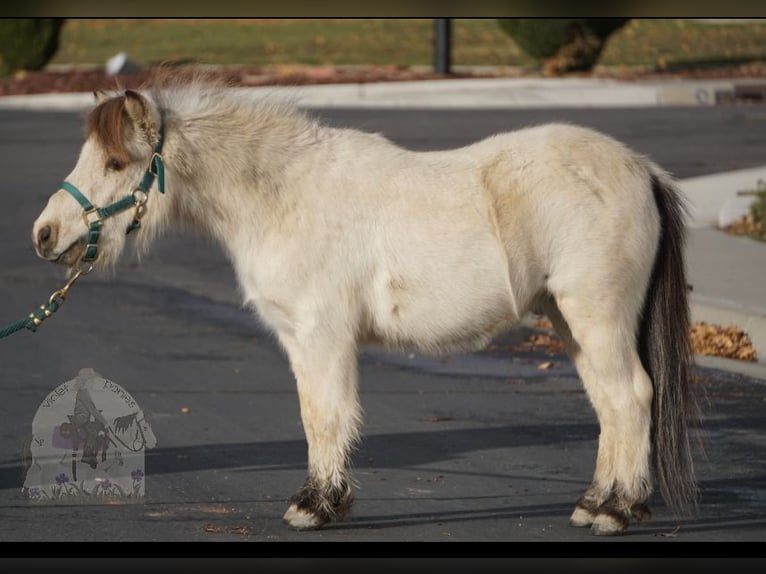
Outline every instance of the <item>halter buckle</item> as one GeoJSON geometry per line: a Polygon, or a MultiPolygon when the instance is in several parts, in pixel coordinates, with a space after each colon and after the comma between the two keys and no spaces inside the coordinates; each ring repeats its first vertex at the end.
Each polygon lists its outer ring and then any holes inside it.
{"type": "MultiPolygon", "coordinates": [[[[94,261],[98,258],[99,252],[97,243],[88,243],[86,246],[80,261],[87,264],[90,264],[90,262],[94,261]]],[[[80,274],[86,274],[85,272],[80,274]]]]}
{"type": "Polygon", "coordinates": [[[158,163],[157,161],[158,159],[160,164],[163,160],[161,153],[154,152],[150,160],[148,171],[155,176],[159,176],[158,163]]]}
{"type": "Polygon", "coordinates": [[[97,207],[93,207],[90,209],[83,211],[82,216],[86,227],[90,228],[94,224],[98,224],[100,225],[104,218],[100,214],[97,207]]]}
{"type": "Polygon", "coordinates": [[[148,194],[145,190],[137,189],[132,192],[134,200],[135,206],[133,217],[133,222],[128,231],[132,231],[140,226],[140,221],[146,212],[146,205],[148,201],[148,194]]]}

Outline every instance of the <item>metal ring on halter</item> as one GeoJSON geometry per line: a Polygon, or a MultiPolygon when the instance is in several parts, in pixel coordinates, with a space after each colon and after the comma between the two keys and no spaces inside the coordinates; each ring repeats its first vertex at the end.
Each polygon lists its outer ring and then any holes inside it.
{"type": "Polygon", "coordinates": [[[137,189],[132,192],[135,204],[134,217],[134,222],[140,222],[146,210],[146,204],[148,201],[148,194],[145,190],[137,189]]]}
{"type": "Polygon", "coordinates": [[[77,268],[75,272],[78,276],[85,275],[89,274],[93,269],[94,267],[92,263],[87,262],[80,260],[77,264],[77,268]]]}
{"type": "Polygon", "coordinates": [[[148,199],[148,194],[146,191],[139,189],[135,189],[132,193],[134,199],[135,205],[140,207],[147,203],[148,199]]]}

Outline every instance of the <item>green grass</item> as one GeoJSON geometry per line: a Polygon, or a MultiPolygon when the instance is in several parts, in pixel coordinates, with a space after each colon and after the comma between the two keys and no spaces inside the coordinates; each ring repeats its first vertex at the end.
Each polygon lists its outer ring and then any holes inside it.
{"type": "MultiPolygon", "coordinates": [[[[165,61],[191,62],[222,65],[365,65],[427,66],[432,64],[432,43],[433,23],[432,19],[289,19],[215,20],[193,19],[87,20],[69,19],[63,28],[59,50],[51,64],[101,65],[114,54],[124,50],[134,61],[144,65],[165,61]]],[[[766,60],[766,22],[711,25],[685,20],[653,20],[635,19],[609,39],[600,63],[607,66],[638,66],[663,69],[693,65],[723,65],[766,60]]],[[[524,55],[492,19],[455,19],[453,26],[453,64],[460,66],[535,66],[535,61],[524,55]]]]}

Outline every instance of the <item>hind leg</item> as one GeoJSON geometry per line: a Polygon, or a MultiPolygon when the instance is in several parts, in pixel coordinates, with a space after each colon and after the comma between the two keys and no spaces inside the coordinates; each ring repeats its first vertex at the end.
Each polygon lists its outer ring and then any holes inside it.
{"type": "Polygon", "coordinates": [[[308,476],[302,488],[292,497],[284,519],[291,527],[302,530],[319,528],[325,523],[342,519],[350,509],[353,500],[351,484],[347,469],[349,454],[358,436],[361,412],[358,400],[355,344],[351,337],[343,337],[341,329],[312,333],[307,337],[283,339],[297,383],[302,421],[308,445],[308,476]]]}
{"type": "Polygon", "coordinates": [[[649,518],[649,510],[645,503],[651,491],[651,481],[649,464],[652,386],[637,354],[635,339],[636,318],[631,318],[630,309],[608,303],[608,298],[578,299],[560,296],[557,301],[551,298],[544,303],[544,308],[574,361],[587,393],[597,415],[601,430],[595,471],[592,484],[578,501],[569,522],[574,526],[590,526],[595,534],[615,534],[623,532],[631,519],[639,521],[649,518]]]}

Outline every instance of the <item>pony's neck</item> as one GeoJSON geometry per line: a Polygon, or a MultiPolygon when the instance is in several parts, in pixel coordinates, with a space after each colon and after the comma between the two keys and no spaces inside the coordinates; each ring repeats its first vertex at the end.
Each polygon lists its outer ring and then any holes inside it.
{"type": "Polygon", "coordinates": [[[223,244],[231,243],[233,234],[246,232],[256,237],[267,224],[270,214],[280,211],[290,193],[289,176],[290,167],[296,157],[307,152],[318,137],[320,126],[297,110],[284,104],[267,104],[254,102],[243,95],[221,94],[217,100],[209,99],[197,109],[166,109],[166,139],[164,156],[168,179],[167,204],[162,225],[203,231],[223,244]]]}

